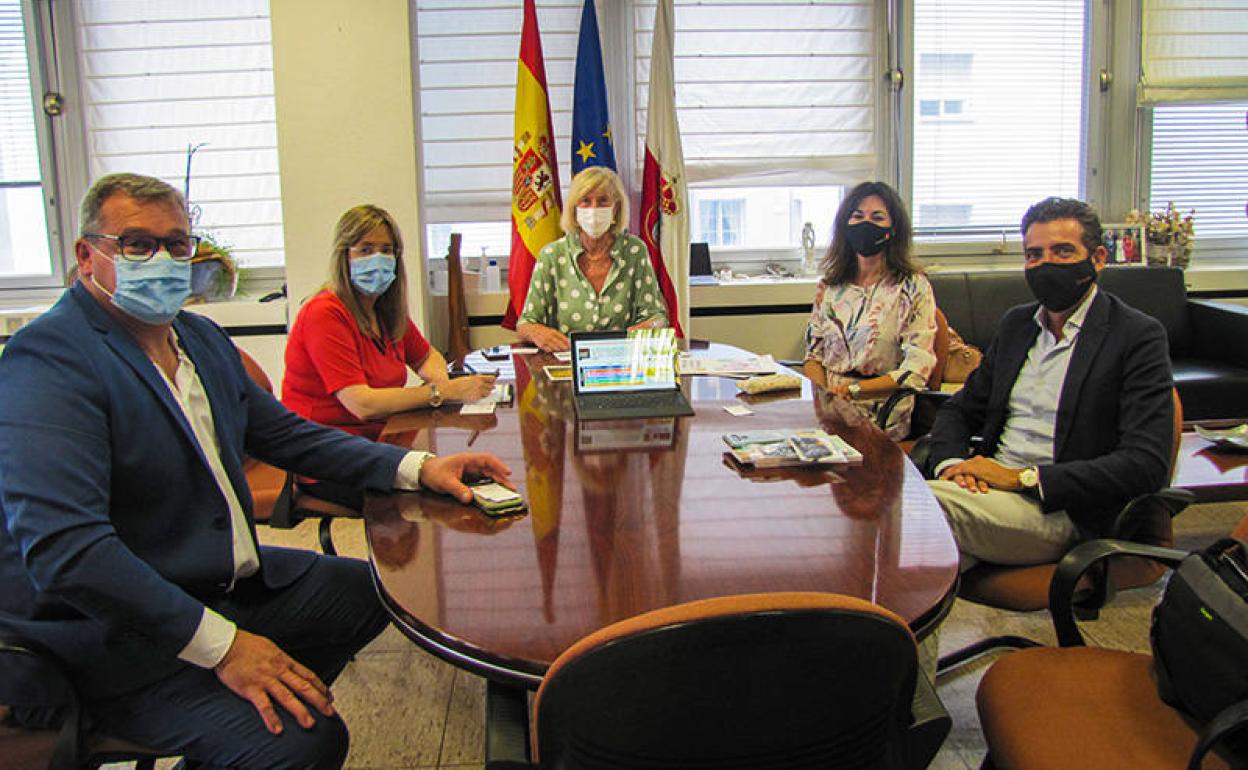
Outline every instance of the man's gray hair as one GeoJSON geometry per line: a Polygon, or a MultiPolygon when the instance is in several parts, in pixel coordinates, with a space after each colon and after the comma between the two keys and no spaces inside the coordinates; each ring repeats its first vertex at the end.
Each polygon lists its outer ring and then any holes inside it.
{"type": "Polygon", "coordinates": [[[171,185],[157,178],[131,173],[114,173],[102,177],[95,181],[81,202],[79,235],[95,234],[99,232],[102,207],[107,199],[116,193],[123,193],[140,203],[165,202],[185,212],[186,204],[183,194],[171,185]]]}

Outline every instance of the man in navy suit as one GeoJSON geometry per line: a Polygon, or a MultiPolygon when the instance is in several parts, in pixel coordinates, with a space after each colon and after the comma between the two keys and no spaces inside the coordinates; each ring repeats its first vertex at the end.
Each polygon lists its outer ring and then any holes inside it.
{"type": "Polygon", "coordinates": [[[1172,380],[1165,332],[1160,323],[1095,286],[1107,257],[1098,216],[1085,202],[1051,197],[1031,207],[1022,220],[1026,279],[1038,302],[1009,309],[980,365],[939,413],[932,431],[928,470],[939,479],[929,483],[945,511],[961,551],[963,571],[979,561],[1013,565],[1054,561],[1078,540],[1104,534],[1123,505],[1137,495],[1158,490],[1168,482],[1173,426],[1172,380]]]}
{"type": "Polygon", "coordinates": [[[74,245],[79,279],[48,312],[13,336],[0,359],[0,586],[0,631],[30,638],[59,655],[84,690],[90,716],[103,731],[185,757],[207,767],[339,767],[346,755],[347,735],[328,686],[356,652],[387,623],[364,562],[258,545],[243,465],[244,453],[298,473],[375,490],[430,488],[472,501],[462,477],[480,474],[508,483],[508,469],[491,454],[463,454],[441,458],[379,444],[307,422],[291,413],[249,378],[225,331],[200,316],[178,310],[189,292],[190,262],[195,250],[182,194],[158,179],[117,173],[98,180],[82,201],[81,236],[74,245]]]}

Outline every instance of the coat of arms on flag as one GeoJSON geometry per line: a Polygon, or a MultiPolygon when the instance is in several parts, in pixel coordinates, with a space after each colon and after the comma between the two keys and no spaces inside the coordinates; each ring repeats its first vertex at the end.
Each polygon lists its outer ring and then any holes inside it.
{"type": "Polygon", "coordinates": [[[558,215],[559,207],[553,193],[554,177],[549,160],[551,144],[549,137],[540,134],[535,142],[527,131],[521,137],[515,148],[514,155],[513,198],[515,207],[523,217],[522,221],[529,230],[533,229],[539,221],[553,212],[558,215]]]}

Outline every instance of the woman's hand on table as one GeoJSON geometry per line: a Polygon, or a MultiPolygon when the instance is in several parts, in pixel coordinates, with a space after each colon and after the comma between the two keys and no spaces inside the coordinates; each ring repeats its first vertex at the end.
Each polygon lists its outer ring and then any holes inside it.
{"type": "Polygon", "coordinates": [[[493,388],[496,377],[494,374],[480,374],[454,378],[439,384],[439,390],[444,399],[462,402],[474,402],[486,397],[493,388]]]}
{"type": "Polygon", "coordinates": [[[529,331],[530,340],[541,349],[546,352],[563,352],[571,349],[569,338],[557,330],[546,327],[536,327],[529,331]]]}
{"type": "Polygon", "coordinates": [[[420,475],[421,486],[432,491],[450,494],[464,503],[471,503],[473,499],[472,492],[464,482],[465,478],[488,477],[514,491],[515,487],[510,478],[510,469],[497,457],[489,453],[473,452],[464,452],[456,454],[427,458],[421,468],[420,475]]]}

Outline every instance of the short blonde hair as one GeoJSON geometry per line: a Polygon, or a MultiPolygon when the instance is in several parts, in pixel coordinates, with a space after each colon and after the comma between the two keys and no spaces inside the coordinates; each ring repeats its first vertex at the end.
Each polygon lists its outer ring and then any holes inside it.
{"type": "Polygon", "coordinates": [[[610,230],[614,237],[627,228],[629,211],[627,194],[618,175],[610,169],[602,166],[592,166],[584,169],[573,178],[561,218],[561,225],[566,234],[580,233],[580,227],[576,219],[576,202],[585,195],[608,190],[614,199],[613,221],[610,230]]]}
{"type": "Polygon", "coordinates": [[[335,228],[329,287],[344,304],[363,332],[368,335],[368,323],[351,280],[349,250],[374,228],[385,225],[393,240],[396,263],[394,281],[378,298],[374,306],[375,314],[384,336],[391,341],[401,339],[406,331],[408,311],[402,237],[395,220],[387,211],[375,205],[363,204],[351,208],[341,216],[335,228]]]}

